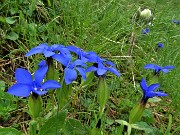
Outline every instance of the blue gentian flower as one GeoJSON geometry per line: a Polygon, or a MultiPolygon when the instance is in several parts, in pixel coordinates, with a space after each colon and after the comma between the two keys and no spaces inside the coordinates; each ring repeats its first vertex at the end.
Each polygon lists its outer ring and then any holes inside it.
{"type": "Polygon", "coordinates": [[[164,48],[164,44],[162,43],[158,43],[158,48],[164,48]]]}
{"type": "Polygon", "coordinates": [[[120,74],[115,67],[115,64],[110,61],[108,61],[105,59],[100,58],[99,56],[94,53],[95,54],[91,54],[91,59],[90,57],[89,62],[93,62],[94,64],[95,65],[88,67],[90,68],[87,68],[86,72],[89,72],[94,71],[96,76],[98,77],[101,76],[105,75],[107,71],[109,71],[118,76],[119,78],[120,74]]]}
{"type": "Polygon", "coordinates": [[[146,103],[149,98],[152,98],[156,96],[169,96],[167,94],[159,90],[160,91],[154,91],[161,85],[157,83],[158,84],[150,84],[152,85],[148,86],[145,79],[143,78],[141,82],[140,83],[141,88],[143,92],[143,97],[142,102],[145,103],[146,103]]]}
{"type": "Polygon", "coordinates": [[[71,55],[69,51],[65,46],[61,45],[53,44],[55,45],[50,46],[46,43],[42,43],[44,44],[40,44],[39,46],[35,47],[28,52],[25,56],[28,57],[35,54],[39,54],[43,53],[45,57],[51,57],[64,65],[66,65],[71,59],[71,55]]]}
{"type": "Polygon", "coordinates": [[[178,25],[180,24],[180,19],[179,21],[177,20],[173,20],[172,22],[178,25]]]}
{"type": "Polygon", "coordinates": [[[53,80],[49,80],[45,82],[42,85],[42,82],[45,76],[48,69],[47,65],[46,65],[45,61],[43,61],[38,64],[39,68],[34,74],[34,79],[33,79],[31,74],[25,69],[21,68],[17,68],[15,72],[16,84],[15,84],[9,88],[7,92],[12,95],[18,96],[21,97],[26,97],[30,95],[32,93],[36,93],[34,94],[41,95],[46,94],[49,89],[54,89],[59,88],[61,87],[59,83],[53,80]]]}
{"type": "Polygon", "coordinates": [[[148,28],[144,29],[142,31],[143,34],[146,34],[150,32],[150,29],[148,28]]]}
{"type": "Polygon", "coordinates": [[[86,79],[86,72],[84,68],[85,66],[86,68],[86,64],[84,63],[85,62],[79,59],[78,59],[73,62],[71,62],[64,66],[66,67],[64,70],[64,76],[65,82],[67,85],[71,83],[75,80],[76,80],[77,76],[77,70],[85,81],[86,79]]]}
{"type": "Polygon", "coordinates": [[[75,53],[78,57],[78,59],[79,59],[85,62],[90,62],[94,60],[91,60],[95,57],[93,56],[97,56],[95,52],[86,52],[84,51],[80,48],[73,46],[67,46],[66,48],[70,51],[75,53]]]}
{"type": "Polygon", "coordinates": [[[85,56],[86,56],[86,52],[84,51],[80,48],[73,46],[67,46],[66,48],[70,51],[75,53],[78,57],[78,59],[83,60],[85,62],[89,61],[88,60],[85,56]]]}
{"type": "Polygon", "coordinates": [[[153,64],[147,64],[143,67],[146,69],[153,69],[155,72],[155,74],[161,73],[159,72],[161,71],[165,73],[168,73],[169,71],[170,70],[175,68],[175,67],[170,65],[163,67],[153,64]]]}

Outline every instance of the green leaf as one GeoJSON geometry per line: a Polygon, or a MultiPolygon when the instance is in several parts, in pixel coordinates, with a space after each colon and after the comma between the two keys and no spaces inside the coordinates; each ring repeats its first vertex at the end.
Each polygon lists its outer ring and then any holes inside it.
{"type": "Polygon", "coordinates": [[[6,23],[5,18],[1,16],[0,17],[0,22],[5,23],[6,23]]]}
{"type": "Polygon", "coordinates": [[[37,25],[38,24],[32,23],[31,23],[27,25],[27,30],[30,36],[34,36],[35,35],[37,30],[36,31],[37,25]]]}
{"type": "Polygon", "coordinates": [[[4,81],[0,81],[0,115],[4,117],[8,117],[6,116],[7,112],[14,110],[17,108],[17,104],[11,102],[16,101],[16,99],[17,98],[15,98],[11,95],[6,92],[4,92],[5,88],[5,83],[4,81]]]}
{"type": "Polygon", "coordinates": [[[60,134],[61,131],[64,126],[65,121],[67,114],[67,110],[62,110],[64,111],[57,113],[59,114],[51,117],[50,116],[50,120],[49,118],[40,129],[39,134],[37,135],[51,135],[60,134]]]}
{"type": "Polygon", "coordinates": [[[150,126],[145,122],[136,122],[135,124],[131,124],[131,127],[138,130],[144,130],[145,131],[145,135],[163,135],[158,129],[150,126]]]}
{"type": "Polygon", "coordinates": [[[151,98],[147,101],[151,103],[160,102],[161,100],[161,99],[157,97],[152,97],[154,98],[151,98]]]}
{"type": "Polygon", "coordinates": [[[5,19],[8,24],[14,24],[16,21],[14,18],[10,17],[6,17],[5,19]]]}
{"type": "Polygon", "coordinates": [[[5,89],[5,82],[4,81],[0,81],[0,91],[4,91],[5,89]]]}
{"type": "Polygon", "coordinates": [[[91,84],[94,78],[94,72],[91,72],[87,73],[87,78],[85,82],[82,78],[81,83],[80,87],[85,88],[83,87],[87,87],[90,83],[91,84]]]}
{"type": "Polygon", "coordinates": [[[3,99],[5,100],[0,100],[0,115],[3,116],[7,114],[7,112],[14,110],[17,108],[17,104],[13,104],[11,100],[9,100],[3,99]]]}
{"type": "Polygon", "coordinates": [[[7,39],[12,40],[17,40],[19,37],[17,33],[14,32],[10,32],[12,33],[8,33],[10,34],[6,36],[7,39]]]}
{"type": "Polygon", "coordinates": [[[10,127],[6,128],[0,128],[0,135],[23,135],[25,134],[19,131],[14,128],[8,128],[10,127]]]}
{"type": "Polygon", "coordinates": [[[152,110],[148,109],[145,109],[143,113],[143,121],[146,121],[148,123],[155,123],[154,116],[152,110]]]}
{"type": "Polygon", "coordinates": [[[130,124],[126,121],[122,120],[115,120],[117,123],[128,126],[130,124]]]}
{"type": "Polygon", "coordinates": [[[107,118],[106,122],[108,125],[112,125],[114,122],[114,120],[110,118],[107,118]]]}
{"type": "Polygon", "coordinates": [[[85,133],[85,131],[83,126],[78,120],[70,118],[70,119],[67,120],[66,124],[64,129],[66,134],[72,134],[75,133],[73,134],[84,135],[85,133]]]}
{"type": "Polygon", "coordinates": [[[172,120],[172,116],[173,115],[169,114],[169,120],[168,124],[167,129],[164,135],[171,135],[170,130],[171,130],[172,120]]]}

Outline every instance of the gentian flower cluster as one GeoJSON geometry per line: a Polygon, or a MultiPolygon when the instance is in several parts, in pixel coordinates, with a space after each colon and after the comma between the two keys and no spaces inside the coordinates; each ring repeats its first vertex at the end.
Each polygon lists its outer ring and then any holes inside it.
{"type": "Polygon", "coordinates": [[[163,73],[168,73],[170,69],[171,70],[175,68],[176,67],[169,65],[164,67],[158,66],[160,65],[151,64],[147,64],[143,67],[146,69],[150,69],[154,70],[155,74],[159,74],[162,70],[163,73]]]}
{"type": "Polygon", "coordinates": [[[77,70],[85,81],[86,79],[86,72],[89,72],[94,71],[97,76],[101,76],[105,74],[108,70],[109,71],[120,77],[120,74],[115,67],[115,66],[116,65],[111,62],[101,58],[94,52],[86,52],[84,51],[80,48],[73,46],[66,46],[54,44],[55,45],[50,46],[46,43],[44,43],[30,50],[25,56],[28,57],[34,54],[38,54],[43,53],[45,57],[51,57],[62,64],[64,68],[64,76],[65,82],[67,85],[71,83],[77,78],[77,70]],[[71,52],[78,56],[77,57],[75,60],[74,60],[71,54],[71,52]],[[86,63],[94,63],[94,65],[89,67],[86,66],[86,63]]]}
{"type": "Polygon", "coordinates": [[[21,68],[17,68],[15,72],[15,76],[16,80],[17,83],[10,87],[7,92],[12,95],[23,97],[27,97],[28,96],[32,93],[34,93],[38,95],[43,95],[47,93],[49,89],[54,89],[59,88],[61,87],[59,83],[53,80],[49,80],[43,83],[42,82],[45,76],[48,69],[47,65],[46,65],[45,61],[41,61],[39,64],[39,68],[34,74],[34,80],[31,74],[25,69],[21,68]]]}

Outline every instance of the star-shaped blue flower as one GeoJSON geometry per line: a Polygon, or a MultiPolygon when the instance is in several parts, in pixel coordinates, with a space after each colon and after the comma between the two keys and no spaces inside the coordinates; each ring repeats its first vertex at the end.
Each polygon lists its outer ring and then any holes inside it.
{"type": "Polygon", "coordinates": [[[85,62],[79,59],[78,59],[73,62],[71,62],[64,66],[66,67],[64,70],[64,76],[65,82],[67,85],[71,83],[75,80],[76,80],[77,76],[77,70],[85,81],[86,79],[86,72],[84,68],[85,66],[86,68],[86,64],[84,63],[85,62]]]}
{"type": "Polygon", "coordinates": [[[158,43],[158,48],[164,48],[164,44],[162,43],[158,43]]]}
{"type": "Polygon", "coordinates": [[[46,43],[42,43],[44,44],[41,44],[38,46],[31,49],[25,56],[28,57],[35,54],[39,54],[43,53],[45,57],[51,57],[59,62],[64,65],[66,65],[71,59],[71,55],[69,51],[65,46],[61,45],[53,44],[55,45],[50,46],[46,43]]]}
{"type": "Polygon", "coordinates": [[[66,48],[70,51],[75,53],[78,57],[78,59],[79,59],[85,62],[89,62],[93,61],[93,58],[98,55],[94,52],[86,52],[84,51],[80,48],[73,46],[67,46],[66,48]]]}
{"type": "Polygon", "coordinates": [[[175,68],[175,67],[170,65],[163,67],[153,64],[147,64],[143,67],[146,69],[153,69],[155,72],[155,74],[161,73],[159,72],[161,71],[165,73],[168,73],[169,71],[170,70],[175,68]]]}
{"type": "Polygon", "coordinates": [[[90,57],[89,61],[94,63],[94,65],[89,67],[90,68],[87,68],[86,72],[89,72],[94,71],[96,76],[99,77],[97,76],[102,76],[106,74],[107,71],[109,71],[118,76],[119,78],[120,74],[115,67],[115,64],[110,61],[108,61],[105,59],[100,58],[99,56],[95,54],[91,54],[91,59],[90,57]]]}
{"type": "Polygon", "coordinates": [[[146,102],[149,98],[152,98],[156,96],[169,96],[167,94],[161,91],[154,91],[161,85],[157,83],[158,84],[151,84],[149,87],[147,84],[145,78],[144,80],[144,77],[140,83],[141,88],[143,92],[143,99],[142,100],[146,102]]]}
{"type": "Polygon", "coordinates": [[[150,29],[148,28],[144,29],[142,31],[143,34],[146,34],[150,32],[150,29]]]}
{"type": "Polygon", "coordinates": [[[7,92],[12,95],[18,96],[21,97],[25,97],[29,96],[32,92],[37,94],[40,95],[46,94],[49,89],[54,89],[59,88],[61,87],[59,83],[53,80],[48,80],[42,84],[42,82],[45,76],[48,69],[48,66],[47,66],[45,61],[41,61],[38,66],[39,66],[39,68],[34,74],[34,79],[33,79],[31,74],[25,69],[21,68],[17,68],[15,72],[16,84],[15,84],[9,88],[7,92]]]}

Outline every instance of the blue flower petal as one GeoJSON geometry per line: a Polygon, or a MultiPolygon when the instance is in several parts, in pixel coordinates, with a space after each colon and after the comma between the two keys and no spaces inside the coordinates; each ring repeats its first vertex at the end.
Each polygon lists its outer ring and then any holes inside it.
{"type": "Polygon", "coordinates": [[[67,55],[60,54],[56,54],[52,56],[53,58],[54,59],[59,62],[66,67],[67,67],[69,63],[71,60],[71,58],[69,57],[64,57],[67,55]]]}
{"type": "Polygon", "coordinates": [[[96,67],[92,66],[91,66],[87,68],[86,71],[87,72],[96,71],[98,69],[96,67]]]}
{"type": "Polygon", "coordinates": [[[51,51],[44,50],[44,52],[43,52],[45,57],[49,57],[54,55],[55,53],[51,51]]]}
{"type": "Polygon", "coordinates": [[[38,65],[39,68],[47,65],[45,60],[43,60],[39,62],[38,65]]]}
{"type": "Polygon", "coordinates": [[[45,90],[50,89],[56,89],[61,87],[61,85],[57,82],[53,80],[48,80],[43,84],[42,84],[41,88],[45,90]]]}
{"type": "Polygon", "coordinates": [[[146,34],[151,30],[148,28],[144,29],[142,31],[143,34],[146,34]]]}
{"type": "Polygon", "coordinates": [[[98,68],[97,70],[97,74],[100,76],[105,74],[107,71],[107,70],[102,68],[98,68]]]}
{"type": "Polygon", "coordinates": [[[165,66],[164,69],[174,69],[175,67],[176,66],[167,65],[169,66],[165,66]]]}
{"type": "Polygon", "coordinates": [[[153,64],[147,64],[143,67],[146,69],[154,69],[155,71],[155,65],[153,64]]]}
{"type": "Polygon", "coordinates": [[[72,83],[72,81],[76,80],[77,76],[77,72],[73,69],[71,69],[65,68],[64,75],[65,73],[65,82],[67,85],[71,83],[72,83]]]}
{"type": "Polygon", "coordinates": [[[39,95],[43,95],[47,93],[47,91],[40,91],[34,90],[31,92],[33,92],[39,95]]]}
{"type": "Polygon", "coordinates": [[[59,49],[59,45],[58,44],[54,44],[50,47],[52,51],[56,51],[57,49],[58,47],[59,49]]]}
{"type": "Polygon", "coordinates": [[[142,80],[140,83],[141,89],[142,89],[144,94],[145,94],[148,88],[146,81],[143,77],[142,80]]]}
{"type": "Polygon", "coordinates": [[[106,68],[106,69],[119,77],[120,75],[120,73],[116,70],[118,69],[112,68],[106,68]]]}
{"type": "Polygon", "coordinates": [[[167,96],[169,95],[165,93],[160,91],[155,92],[156,94],[156,96],[167,96]]]}
{"type": "Polygon", "coordinates": [[[98,59],[99,57],[96,53],[92,52],[87,52],[86,56],[85,56],[88,60],[88,62],[97,63],[98,63],[98,59]]]}
{"type": "Polygon", "coordinates": [[[79,59],[78,59],[73,62],[75,66],[81,66],[86,67],[86,64],[84,63],[85,62],[79,59]]]}
{"type": "Polygon", "coordinates": [[[67,46],[66,48],[70,51],[75,53],[78,54],[78,49],[81,49],[74,46],[67,46]]]}
{"type": "Polygon", "coordinates": [[[154,92],[152,91],[151,91],[145,94],[146,99],[147,98],[152,98],[158,95],[154,92]]]}
{"type": "Polygon", "coordinates": [[[151,91],[155,91],[160,85],[161,84],[151,84],[148,88],[148,92],[151,91]]]}
{"type": "Polygon", "coordinates": [[[26,57],[28,57],[32,55],[37,54],[43,53],[43,49],[39,48],[34,48],[30,50],[25,56],[26,57]]]}
{"type": "Polygon", "coordinates": [[[7,93],[9,93],[9,94],[21,97],[25,97],[29,96],[31,91],[31,87],[30,86],[25,84],[18,83],[16,84],[15,84],[8,89],[7,93]]]}
{"type": "Polygon", "coordinates": [[[64,54],[69,55],[71,56],[70,52],[67,48],[63,47],[65,48],[61,48],[60,51],[59,49],[60,53],[64,54]]]}
{"type": "Polygon", "coordinates": [[[162,72],[167,73],[169,72],[169,69],[164,69],[163,67],[162,72]]]}
{"type": "Polygon", "coordinates": [[[147,28],[145,30],[147,33],[151,31],[149,30],[151,29],[147,28]]]}
{"type": "Polygon", "coordinates": [[[115,67],[115,64],[114,63],[110,61],[107,61],[104,63],[110,66],[115,67]]]}
{"type": "Polygon", "coordinates": [[[31,74],[26,70],[22,68],[17,68],[15,72],[15,76],[17,83],[28,84],[32,84],[33,81],[32,78],[31,74]]]}
{"type": "Polygon", "coordinates": [[[46,65],[41,67],[37,70],[36,71],[34,75],[35,80],[37,84],[41,84],[41,83],[43,80],[48,70],[48,66],[46,65]]]}
{"type": "Polygon", "coordinates": [[[79,71],[79,72],[84,80],[86,81],[86,73],[85,69],[78,67],[75,68],[79,71]]]}

